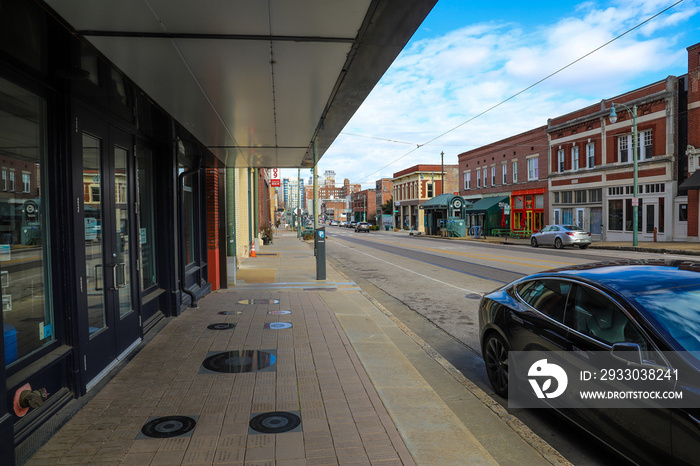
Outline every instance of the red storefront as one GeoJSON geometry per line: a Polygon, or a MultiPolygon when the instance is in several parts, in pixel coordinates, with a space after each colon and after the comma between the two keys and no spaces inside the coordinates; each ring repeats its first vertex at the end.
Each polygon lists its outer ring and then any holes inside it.
{"type": "Polygon", "coordinates": [[[545,207],[545,198],[546,188],[531,189],[515,191],[511,193],[510,203],[511,219],[511,228],[516,229],[521,229],[533,231],[538,231],[544,227],[545,207]]]}

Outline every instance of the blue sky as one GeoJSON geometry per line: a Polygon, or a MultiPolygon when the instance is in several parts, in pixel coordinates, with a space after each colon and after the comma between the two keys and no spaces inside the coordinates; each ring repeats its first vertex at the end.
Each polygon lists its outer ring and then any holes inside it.
{"type": "MultiPolygon", "coordinates": [[[[366,187],[374,187],[374,181],[419,163],[440,163],[440,152],[445,151],[445,164],[456,164],[459,153],[544,125],[551,118],[666,78],[687,73],[687,47],[700,41],[700,0],[685,0],[651,21],[531,89],[482,115],[478,115],[586,54],[677,2],[665,0],[571,1],[522,1],[477,2],[458,0],[440,0],[406,47],[319,162],[319,172],[334,170],[339,184],[345,177],[366,187]],[[458,126],[455,130],[429,143],[425,143],[458,126]]],[[[308,177],[310,172],[304,169],[301,176],[308,177]]]]}

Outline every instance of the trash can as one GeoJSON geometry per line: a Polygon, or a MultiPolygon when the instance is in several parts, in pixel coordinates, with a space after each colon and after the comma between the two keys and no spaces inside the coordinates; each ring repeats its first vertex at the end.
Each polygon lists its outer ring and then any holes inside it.
{"type": "Polygon", "coordinates": [[[389,231],[389,229],[390,229],[388,224],[386,224],[385,227],[385,231],[389,231]]]}

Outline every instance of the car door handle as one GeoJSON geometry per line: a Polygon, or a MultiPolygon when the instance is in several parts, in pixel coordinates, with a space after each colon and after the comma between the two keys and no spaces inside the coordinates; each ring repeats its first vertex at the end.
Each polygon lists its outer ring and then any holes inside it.
{"type": "Polygon", "coordinates": [[[524,324],[524,320],[517,316],[513,314],[511,314],[511,319],[520,324],[524,324]]]}

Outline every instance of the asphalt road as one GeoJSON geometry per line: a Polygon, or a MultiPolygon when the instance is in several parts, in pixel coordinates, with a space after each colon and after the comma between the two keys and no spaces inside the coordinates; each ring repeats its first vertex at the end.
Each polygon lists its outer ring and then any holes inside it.
{"type": "MultiPolygon", "coordinates": [[[[352,230],[338,227],[328,227],[326,253],[332,262],[429,344],[467,377],[507,408],[507,401],[494,395],[485,373],[479,345],[477,311],[481,296],[522,276],[558,267],[615,259],[672,257],[668,255],[622,251],[534,248],[528,246],[489,244],[412,236],[390,232],[356,233],[352,230]]],[[[570,426],[557,415],[546,409],[519,409],[510,411],[575,465],[621,465],[621,460],[578,428],[570,426]]]]}

